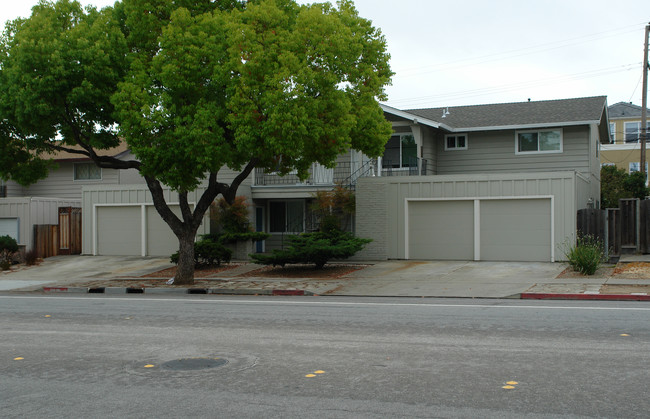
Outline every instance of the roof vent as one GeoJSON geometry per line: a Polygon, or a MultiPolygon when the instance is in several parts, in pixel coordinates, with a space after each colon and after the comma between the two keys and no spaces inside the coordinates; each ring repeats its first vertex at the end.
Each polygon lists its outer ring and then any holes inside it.
{"type": "Polygon", "coordinates": [[[446,107],[442,114],[442,118],[447,118],[445,117],[451,113],[449,112],[448,107],[446,107]]]}

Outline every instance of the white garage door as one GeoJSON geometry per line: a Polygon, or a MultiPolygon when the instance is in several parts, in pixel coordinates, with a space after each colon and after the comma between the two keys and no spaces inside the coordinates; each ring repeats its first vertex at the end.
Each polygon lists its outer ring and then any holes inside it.
{"type": "Polygon", "coordinates": [[[5,236],[7,235],[13,238],[19,242],[19,223],[18,218],[0,218],[0,236],[5,236]]]}
{"type": "Polygon", "coordinates": [[[409,203],[409,259],[466,260],[474,260],[474,201],[469,200],[461,201],[414,201],[409,203]]]}
{"type": "Polygon", "coordinates": [[[451,260],[520,261],[551,261],[551,198],[539,199],[479,199],[479,224],[475,226],[475,200],[409,201],[408,206],[408,259],[451,260]],[[475,256],[475,239],[480,236],[480,246],[475,256]]]}
{"type": "MultiPolygon", "coordinates": [[[[146,206],[147,216],[147,254],[151,256],[169,256],[178,251],[179,243],[177,238],[169,227],[160,216],[154,207],[146,206]]],[[[180,217],[180,206],[170,206],[173,212],[180,217]]]]}
{"type": "Polygon", "coordinates": [[[514,199],[512,200],[482,200],[480,204],[480,238],[481,242],[480,259],[488,261],[543,261],[547,262],[551,260],[551,199],[514,199]]]}
{"type": "MultiPolygon", "coordinates": [[[[143,252],[142,240],[146,241],[144,251],[146,256],[169,256],[178,250],[178,240],[169,227],[162,219],[154,207],[149,205],[145,206],[145,228],[143,237],[142,220],[142,206],[138,205],[131,206],[97,206],[97,255],[134,256],[141,256],[143,252]]],[[[170,206],[173,212],[180,216],[180,206],[170,206]]]]}
{"type": "Polygon", "coordinates": [[[141,206],[110,206],[108,207],[97,207],[97,254],[110,256],[138,255],[142,255],[141,240],[142,231],[141,226],[141,206]]]}

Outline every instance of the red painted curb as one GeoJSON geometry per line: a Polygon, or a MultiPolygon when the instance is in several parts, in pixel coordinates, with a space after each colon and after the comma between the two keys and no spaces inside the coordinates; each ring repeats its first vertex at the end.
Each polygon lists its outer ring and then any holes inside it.
{"type": "Polygon", "coordinates": [[[613,294],[569,294],[547,293],[522,293],[520,296],[521,299],[554,299],[577,300],[619,300],[642,301],[650,301],[650,295],[613,294]]]}
{"type": "Polygon", "coordinates": [[[304,290],[273,290],[271,295],[288,296],[304,296],[305,294],[304,290]]]}
{"type": "Polygon", "coordinates": [[[46,292],[67,292],[69,288],[65,287],[43,287],[43,291],[46,292]]]}

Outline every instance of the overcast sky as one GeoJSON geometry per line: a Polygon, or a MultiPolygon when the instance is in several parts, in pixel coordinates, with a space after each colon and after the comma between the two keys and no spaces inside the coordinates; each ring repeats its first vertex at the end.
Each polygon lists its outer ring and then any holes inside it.
{"type": "MultiPolygon", "coordinates": [[[[646,0],[553,0],[535,1],[513,0],[355,0],[360,15],[371,20],[385,35],[392,58],[393,84],[387,89],[389,97],[387,104],[402,109],[480,104],[607,95],[609,105],[622,101],[641,104],[641,82],[645,25],[650,21],[650,3],[646,0]]],[[[27,17],[37,0],[0,0],[0,23],[19,16],[27,17]]],[[[100,7],[113,4],[114,0],[83,0],[81,4],[90,4],[100,7]]]]}

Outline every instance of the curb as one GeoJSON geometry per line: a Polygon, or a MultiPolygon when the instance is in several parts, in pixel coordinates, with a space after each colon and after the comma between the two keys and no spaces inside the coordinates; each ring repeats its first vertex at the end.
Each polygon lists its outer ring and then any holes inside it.
{"type": "Polygon", "coordinates": [[[566,300],[601,300],[624,301],[650,301],[650,295],[622,294],[570,294],[548,293],[521,293],[520,298],[523,299],[543,299],[566,300]]]}
{"type": "Polygon", "coordinates": [[[204,295],[208,294],[221,295],[262,295],[285,296],[313,296],[314,292],[303,290],[295,290],[275,289],[271,290],[265,289],[226,289],[204,288],[143,288],[121,287],[95,287],[91,288],[83,287],[43,287],[42,290],[47,293],[82,293],[105,294],[181,294],[204,295]]]}

